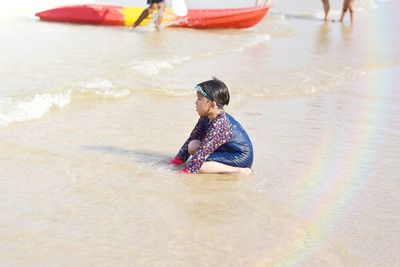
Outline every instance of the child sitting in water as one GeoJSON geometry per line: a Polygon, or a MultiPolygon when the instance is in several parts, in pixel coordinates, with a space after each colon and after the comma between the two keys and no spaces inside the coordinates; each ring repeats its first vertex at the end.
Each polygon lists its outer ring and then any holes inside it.
{"type": "Polygon", "coordinates": [[[180,171],[184,173],[243,173],[247,174],[251,172],[251,168],[253,160],[253,149],[252,144],[246,132],[235,119],[224,111],[223,107],[229,104],[230,97],[227,86],[220,80],[213,78],[213,80],[206,81],[199,84],[195,87],[197,92],[196,109],[200,117],[189,137],[183,145],[177,155],[169,163],[177,166],[183,164],[192,156],[189,163],[180,171]]]}

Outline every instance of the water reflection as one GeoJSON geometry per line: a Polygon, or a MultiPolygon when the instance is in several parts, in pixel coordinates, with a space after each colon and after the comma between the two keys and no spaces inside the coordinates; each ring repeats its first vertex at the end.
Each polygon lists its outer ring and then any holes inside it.
{"type": "Polygon", "coordinates": [[[318,54],[326,54],[326,53],[330,46],[331,42],[330,22],[325,22],[322,24],[317,28],[315,46],[315,53],[318,54]]]}
{"type": "Polygon", "coordinates": [[[341,24],[341,38],[345,47],[349,47],[352,45],[353,37],[353,25],[351,25],[341,24]]]}

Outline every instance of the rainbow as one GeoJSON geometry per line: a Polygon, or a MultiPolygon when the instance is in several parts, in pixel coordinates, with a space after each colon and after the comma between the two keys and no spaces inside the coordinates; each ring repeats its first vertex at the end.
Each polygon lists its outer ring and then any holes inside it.
{"type": "Polygon", "coordinates": [[[387,44],[391,44],[390,36],[381,29],[390,29],[390,20],[380,20],[377,14],[365,27],[369,31],[363,33],[364,43],[369,45],[365,47],[365,53],[369,55],[366,65],[367,73],[363,80],[356,83],[357,88],[363,88],[362,92],[354,89],[360,100],[353,103],[351,109],[355,112],[347,115],[346,120],[351,119],[354,128],[343,129],[335,136],[331,133],[320,133],[315,142],[315,146],[308,158],[304,161],[308,163],[299,174],[299,184],[303,185],[302,189],[295,188],[291,189],[296,195],[296,199],[304,200],[295,207],[296,213],[304,215],[304,219],[292,226],[300,231],[290,231],[283,233],[276,246],[258,256],[253,266],[300,266],[323,246],[333,238],[333,230],[340,222],[342,218],[355,211],[357,200],[367,187],[372,184],[371,177],[373,164],[382,160],[377,152],[382,145],[384,133],[383,129],[387,128],[389,120],[387,109],[387,100],[395,97],[394,84],[400,68],[398,66],[391,68],[393,63],[384,62],[394,55],[394,47],[388,47],[387,44]],[[378,33],[385,36],[377,36],[373,33],[378,33]]]}
{"type": "Polygon", "coordinates": [[[379,145],[379,140],[382,135],[381,129],[385,128],[386,120],[384,110],[378,99],[384,97],[385,90],[381,91],[387,80],[394,79],[395,71],[391,73],[385,72],[369,76],[369,79],[362,84],[363,88],[368,88],[369,92],[379,97],[367,98],[356,107],[357,113],[354,118],[354,125],[362,125],[355,129],[346,129],[334,140],[322,135],[316,143],[316,147],[309,159],[304,160],[309,163],[309,168],[305,168],[299,176],[302,180],[298,182],[304,186],[296,196],[296,199],[314,199],[314,201],[303,201],[294,208],[299,214],[303,214],[306,219],[294,226],[301,231],[283,233],[284,238],[280,239],[277,247],[267,252],[256,262],[255,266],[268,266],[277,264],[277,266],[298,266],[320,247],[323,243],[331,238],[332,230],[342,217],[352,212],[357,199],[371,178],[369,174],[371,164],[379,160],[374,152],[379,145]]]}

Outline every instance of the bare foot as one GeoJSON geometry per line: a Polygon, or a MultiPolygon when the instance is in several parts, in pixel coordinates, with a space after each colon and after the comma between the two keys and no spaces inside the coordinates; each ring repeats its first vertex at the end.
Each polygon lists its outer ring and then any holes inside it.
{"type": "Polygon", "coordinates": [[[248,175],[252,173],[252,170],[249,168],[240,168],[239,173],[241,174],[248,175]]]}

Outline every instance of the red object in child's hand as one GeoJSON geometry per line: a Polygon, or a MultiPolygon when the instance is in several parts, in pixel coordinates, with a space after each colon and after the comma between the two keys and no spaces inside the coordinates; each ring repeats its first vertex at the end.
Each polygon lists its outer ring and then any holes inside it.
{"type": "Polygon", "coordinates": [[[179,174],[180,173],[181,174],[191,174],[191,172],[187,171],[189,170],[184,169],[180,170],[179,174]]]}
{"type": "Polygon", "coordinates": [[[184,164],[184,162],[181,158],[177,157],[174,157],[174,158],[170,160],[169,164],[174,165],[180,165],[184,164]]]}

